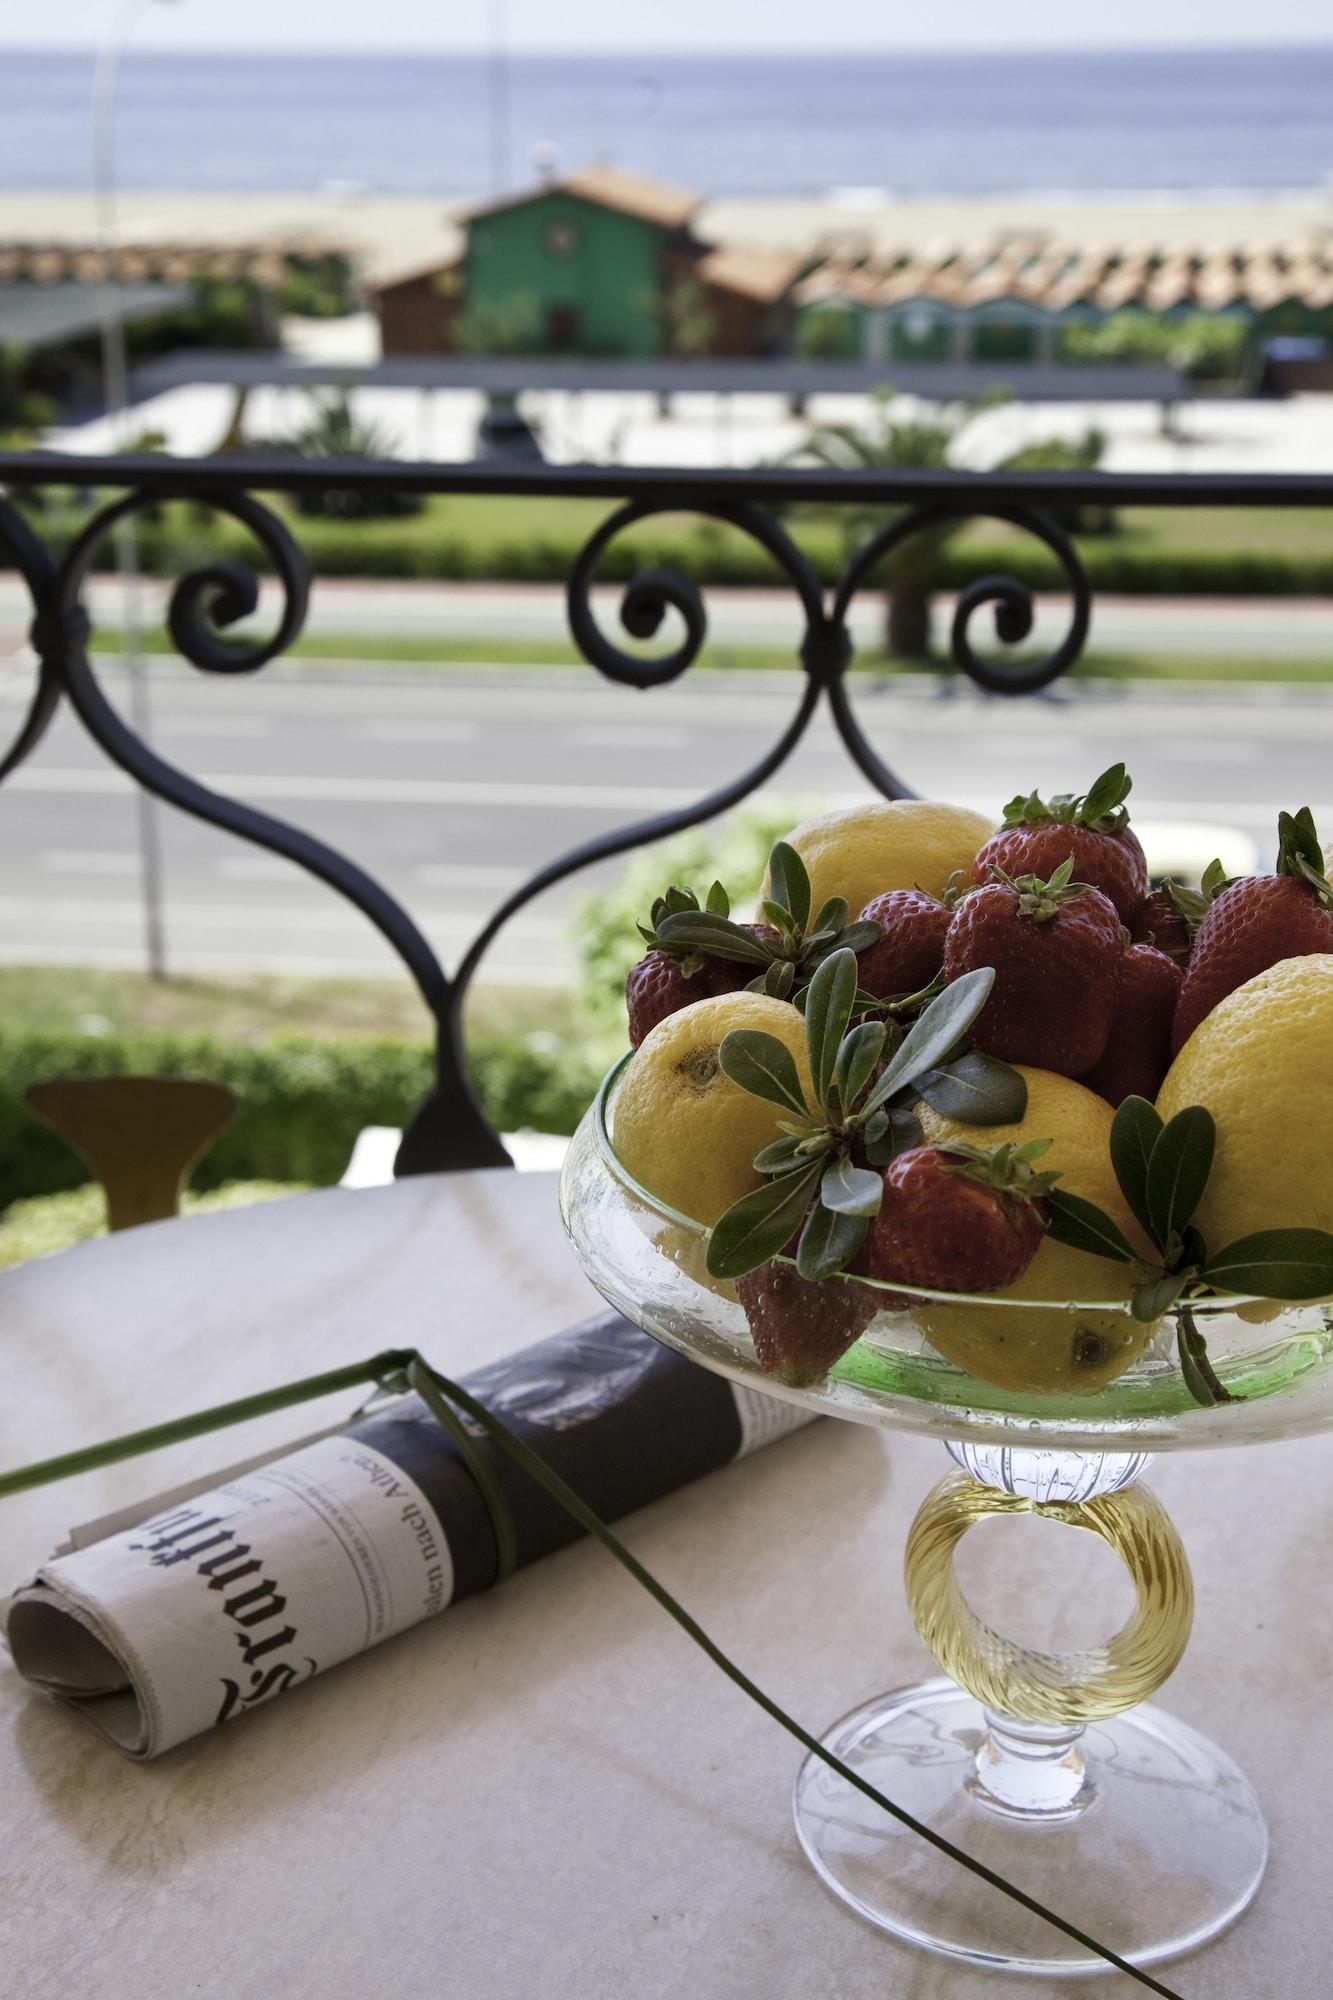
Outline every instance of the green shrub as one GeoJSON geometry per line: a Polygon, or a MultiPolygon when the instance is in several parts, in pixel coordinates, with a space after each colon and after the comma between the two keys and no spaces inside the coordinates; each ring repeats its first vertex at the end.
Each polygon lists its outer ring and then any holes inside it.
{"type": "MultiPolygon", "coordinates": [[[[358,1132],[367,1125],[403,1126],[432,1084],[433,1065],[427,1045],[386,1040],[285,1038],[250,1046],[166,1033],[92,1036],[32,1031],[0,1035],[0,1208],[19,1198],[54,1193],[79,1186],[89,1178],[83,1164],[66,1143],[27,1110],[21,1099],[30,1083],[63,1075],[103,1076],[133,1074],[200,1077],[228,1084],[239,1100],[235,1120],[211,1147],[192,1179],[197,1190],[246,1179],[331,1186],[341,1179],[358,1132]]],[[[605,1067],[605,1049],[573,1048],[553,1038],[479,1035],[468,1045],[472,1074],[484,1107],[497,1128],[572,1132],[605,1067]]]]}

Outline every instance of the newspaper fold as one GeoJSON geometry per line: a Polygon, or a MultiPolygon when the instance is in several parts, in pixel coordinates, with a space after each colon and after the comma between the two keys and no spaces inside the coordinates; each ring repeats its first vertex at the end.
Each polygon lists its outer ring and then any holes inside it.
{"type": "MultiPolygon", "coordinates": [[[[91,1724],[132,1759],[149,1760],[379,1643],[496,1580],[497,1550],[490,1515],[461,1454],[416,1397],[404,1397],[266,1460],[251,1462],[82,1529],[8,1601],[5,1634],[20,1674],[91,1724]]],[[[810,1412],[739,1386],[662,1347],[619,1315],[607,1312],[467,1378],[469,1392],[526,1439],[603,1518],[616,1518],[809,1422],[810,1412]]],[[[478,1427],[473,1436],[511,1508],[522,1565],[579,1538],[578,1524],[478,1427]]]]}

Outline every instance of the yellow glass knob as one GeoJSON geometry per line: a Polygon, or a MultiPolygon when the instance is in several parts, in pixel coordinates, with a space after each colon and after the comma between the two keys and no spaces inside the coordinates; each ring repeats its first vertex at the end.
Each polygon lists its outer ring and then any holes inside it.
{"type": "Polygon", "coordinates": [[[1055,1724],[1079,1724],[1119,1714],[1150,1696],[1176,1668],[1188,1641],[1194,1611],[1192,1582],[1183,1544],[1160,1503],[1140,1484],[1088,1501],[1039,1502],[980,1484],[959,1471],[944,1478],[927,1497],[910,1529],[905,1558],[906,1589],[917,1631],[943,1670],[982,1703],[1001,1714],[1055,1724]],[[1029,1513],[1099,1535],[1123,1560],[1136,1590],[1136,1608],[1125,1626],[1101,1647],[1054,1655],[1026,1649],[1004,1639],[974,1614],[963,1595],[954,1570],[955,1547],[974,1524],[990,1516],[1029,1513]]]}

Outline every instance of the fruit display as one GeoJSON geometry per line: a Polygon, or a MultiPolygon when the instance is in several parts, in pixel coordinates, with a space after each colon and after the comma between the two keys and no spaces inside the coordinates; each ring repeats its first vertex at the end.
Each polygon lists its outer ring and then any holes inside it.
{"type": "Polygon", "coordinates": [[[655,900],[626,989],[632,1056],[616,1083],[614,1157],[645,1195],[697,1228],[698,1253],[675,1261],[743,1310],[759,1367],[791,1388],[820,1384],[856,1343],[897,1322],[964,1375],[1015,1395],[1068,1397],[1103,1388],[1174,1337],[1183,1384],[1195,1402],[1218,1407],[1232,1398],[1207,1353],[1204,1325],[1221,1300],[1258,1314],[1269,1300],[1320,1301],[1333,1293],[1333,893],[1310,811],[1280,815],[1275,871],[1229,881],[1215,861],[1197,885],[1152,881],[1129,815],[1130,777],[1117,763],[1079,793],[1015,796],[997,827],[974,810],[918,801],[877,802],[804,822],[775,845],[753,906],[737,906],[717,882],[704,897],[674,885],[655,900]]]}

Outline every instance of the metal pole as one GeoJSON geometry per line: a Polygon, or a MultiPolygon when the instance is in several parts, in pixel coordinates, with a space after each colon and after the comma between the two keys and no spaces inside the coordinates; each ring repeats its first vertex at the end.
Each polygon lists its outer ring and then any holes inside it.
{"type": "Polygon", "coordinates": [[[510,120],[508,59],[505,0],[488,0],[487,18],[491,188],[494,194],[502,194],[509,186],[510,120]]]}
{"type": "MultiPolygon", "coordinates": [[[[126,448],[125,421],[128,405],[128,371],[123,319],[120,312],[117,195],[115,171],[115,97],[123,51],[137,19],[155,0],[122,0],[98,54],[92,90],[93,177],[98,240],[103,255],[100,294],[101,342],[104,401],[115,432],[114,448],[126,448]]],[[[113,534],[121,596],[122,656],[127,678],[131,724],[143,742],[149,740],[151,713],[142,648],[143,615],[136,529],[132,517],[118,523],[113,534]]],[[[151,977],[164,980],[167,972],[160,827],[156,801],[142,786],[136,786],[136,807],[147,965],[151,977]]]]}

